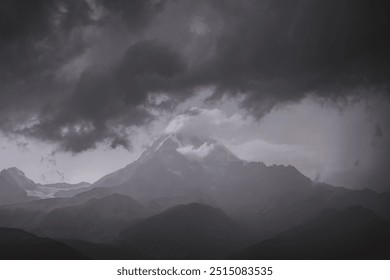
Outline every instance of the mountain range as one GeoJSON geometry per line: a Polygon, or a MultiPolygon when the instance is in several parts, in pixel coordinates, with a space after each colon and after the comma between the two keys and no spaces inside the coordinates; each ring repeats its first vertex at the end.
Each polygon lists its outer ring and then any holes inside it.
{"type": "Polygon", "coordinates": [[[38,184],[26,177],[26,176],[22,171],[15,167],[11,167],[3,170],[0,173],[0,205],[37,199],[59,197],[70,197],[78,193],[85,191],[90,185],[90,183],[83,182],[75,184],[64,183],[44,184],[38,184]]]}
{"type": "Polygon", "coordinates": [[[291,166],[274,165],[268,166],[261,162],[248,162],[240,159],[221,143],[215,140],[169,133],[161,136],[136,160],[123,168],[105,176],[93,183],[39,185],[30,180],[19,169],[13,168],[0,171],[0,227],[25,230],[38,238],[44,238],[65,244],[86,258],[101,259],[117,258],[122,259],[140,258],[148,259],[275,258],[307,259],[310,254],[318,259],[341,258],[388,258],[387,250],[379,250],[379,243],[387,246],[384,238],[388,231],[388,221],[390,217],[390,193],[379,193],[369,190],[353,190],[314,182],[291,166]],[[357,248],[364,248],[361,254],[352,254],[357,248]]]}

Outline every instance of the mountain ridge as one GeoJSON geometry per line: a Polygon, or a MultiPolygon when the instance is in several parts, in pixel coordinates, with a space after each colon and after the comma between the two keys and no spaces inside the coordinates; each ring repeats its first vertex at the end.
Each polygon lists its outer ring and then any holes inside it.
{"type": "Polygon", "coordinates": [[[380,217],[370,210],[361,206],[355,206],[344,210],[330,209],[328,208],[315,217],[297,226],[280,233],[271,238],[252,245],[231,256],[232,259],[339,259],[389,259],[390,243],[388,239],[390,232],[390,222],[380,217]]]}
{"type": "Polygon", "coordinates": [[[242,246],[247,240],[245,233],[240,226],[221,210],[208,205],[197,203],[189,203],[191,204],[177,205],[172,207],[159,214],[152,216],[131,226],[122,232],[117,242],[134,249],[142,250],[149,258],[166,259],[189,259],[220,258],[225,256],[236,248],[242,246]]]}
{"type": "Polygon", "coordinates": [[[25,190],[32,190],[36,189],[36,185],[31,179],[27,178],[24,172],[19,169],[15,167],[11,167],[9,168],[4,169],[0,172],[0,176],[1,176],[11,184],[17,185],[18,186],[25,190]]]}

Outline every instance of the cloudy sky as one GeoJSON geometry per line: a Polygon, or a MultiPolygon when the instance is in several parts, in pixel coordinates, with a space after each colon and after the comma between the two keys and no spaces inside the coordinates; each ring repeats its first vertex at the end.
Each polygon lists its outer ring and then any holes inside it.
{"type": "Polygon", "coordinates": [[[133,161],[159,134],[170,130],[216,138],[244,159],[274,164],[292,164],[312,179],[353,188],[367,187],[379,190],[390,190],[389,167],[390,141],[389,134],[390,124],[389,79],[390,73],[389,2],[385,0],[207,0],[131,0],[2,0],[0,6],[0,168],[17,166],[36,182],[90,182],[133,161]]]}

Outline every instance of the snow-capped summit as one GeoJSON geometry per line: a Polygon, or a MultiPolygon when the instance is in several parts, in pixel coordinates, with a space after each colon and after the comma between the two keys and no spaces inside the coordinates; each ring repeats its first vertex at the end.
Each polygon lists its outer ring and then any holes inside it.
{"type": "Polygon", "coordinates": [[[177,202],[183,203],[190,202],[197,202],[207,200],[205,193],[208,193],[213,184],[212,182],[216,176],[220,176],[231,162],[241,162],[241,160],[231,152],[222,144],[215,140],[202,138],[193,136],[187,136],[180,133],[164,133],[148,148],[144,151],[140,158],[123,168],[105,176],[93,184],[91,187],[110,187],[119,193],[128,194],[141,201],[158,201],[162,200],[165,206],[173,205],[177,202]]]}
{"type": "Polygon", "coordinates": [[[287,197],[305,199],[313,194],[313,188],[310,180],[293,167],[285,166],[267,166],[262,163],[244,161],[239,158],[217,140],[197,137],[190,134],[176,133],[164,133],[135,161],[123,168],[105,176],[93,184],[90,188],[107,187],[118,193],[128,195],[141,202],[161,210],[178,204],[187,204],[193,202],[200,202],[219,207],[235,217],[245,216],[249,219],[258,219],[257,215],[267,210],[271,218],[274,205],[273,201],[287,197]]]}
{"type": "Polygon", "coordinates": [[[162,152],[166,153],[168,151],[177,152],[185,157],[189,160],[199,162],[205,165],[225,165],[233,161],[241,161],[237,156],[228,149],[221,143],[213,139],[207,139],[195,136],[186,136],[180,133],[165,133],[158,138],[140,157],[144,160],[162,152]]]}
{"type": "Polygon", "coordinates": [[[144,154],[150,154],[157,151],[165,150],[169,149],[174,150],[187,146],[193,146],[198,147],[205,143],[206,141],[201,139],[197,137],[185,137],[180,133],[165,133],[158,137],[155,141],[150,147],[145,150],[144,154]]]}

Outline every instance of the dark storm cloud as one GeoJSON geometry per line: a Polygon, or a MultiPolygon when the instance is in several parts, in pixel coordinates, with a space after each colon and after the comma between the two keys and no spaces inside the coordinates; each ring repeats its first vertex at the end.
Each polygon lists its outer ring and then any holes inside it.
{"type": "Polygon", "coordinates": [[[117,66],[106,69],[87,69],[81,77],[72,94],[62,103],[57,104],[51,111],[44,113],[49,116],[46,120],[42,115],[43,121],[27,129],[20,131],[24,134],[59,143],[63,149],[75,152],[79,152],[95,146],[95,144],[107,140],[112,147],[123,146],[130,149],[129,136],[125,128],[142,125],[152,120],[153,116],[148,112],[146,107],[149,92],[169,90],[175,79],[181,75],[185,69],[184,63],[176,53],[169,48],[155,41],[140,41],[129,47],[117,66]]]}
{"type": "Polygon", "coordinates": [[[375,125],[375,137],[381,138],[383,137],[383,133],[380,125],[375,125]]]}
{"type": "Polygon", "coordinates": [[[223,7],[227,12],[225,32],[217,39],[217,50],[215,56],[203,66],[204,79],[209,79],[218,86],[217,94],[229,94],[246,93],[243,105],[255,113],[261,115],[279,103],[298,100],[311,91],[315,91],[319,95],[335,98],[343,97],[343,92],[355,87],[374,85],[388,86],[390,51],[389,20],[390,6],[389,1],[349,0],[303,0],[287,1],[280,0],[276,1],[255,1],[239,10],[230,11],[237,8],[233,5],[223,7]]]}
{"type": "Polygon", "coordinates": [[[57,97],[58,86],[55,82],[54,71],[67,59],[72,57],[86,47],[80,37],[68,38],[69,32],[80,24],[88,22],[89,7],[83,1],[56,1],[42,0],[32,1],[22,0],[18,1],[10,0],[3,0],[0,5],[0,102],[0,125],[3,132],[14,132],[17,126],[23,124],[28,121],[44,107],[53,102],[57,97]]]}
{"type": "Polygon", "coordinates": [[[114,16],[119,15],[126,23],[129,26],[134,30],[134,29],[142,27],[148,24],[148,23],[154,15],[163,9],[166,0],[145,1],[146,0],[134,0],[130,1],[126,0],[99,0],[96,2],[101,4],[110,11],[114,12],[114,16]]]}
{"type": "Polygon", "coordinates": [[[67,32],[74,27],[88,22],[89,7],[82,1],[39,0],[35,1],[19,0],[21,1],[9,0],[3,0],[0,5],[0,46],[1,68],[2,79],[14,79],[17,77],[25,78],[37,71],[43,72],[51,63],[50,59],[56,59],[55,53],[63,53],[67,48],[59,48],[58,42],[63,34],[67,32]]]}
{"type": "Polygon", "coordinates": [[[128,128],[144,125],[154,119],[149,109],[166,109],[191,96],[196,88],[204,86],[215,86],[216,90],[211,99],[217,99],[226,94],[244,96],[242,106],[259,118],[277,105],[300,100],[310,93],[333,99],[343,98],[358,88],[378,88],[387,92],[390,54],[389,25],[390,3],[385,0],[340,0],[186,1],[101,0],[75,1],[48,0],[28,1],[4,0],[0,5],[0,55],[1,59],[0,126],[3,132],[18,133],[59,144],[62,149],[78,152],[94,147],[101,142],[130,147],[128,128]],[[107,64],[89,60],[89,66],[77,80],[70,82],[59,80],[56,74],[63,65],[89,50],[106,38],[107,34],[116,32],[124,38],[112,45],[127,43],[128,49],[123,55],[118,55],[115,46],[93,59],[113,57],[107,64]],[[88,41],[80,30],[91,27],[102,31],[100,41],[88,41]],[[168,96],[168,100],[155,105],[149,99],[162,93],[168,96]]]}
{"type": "MultiPolygon", "coordinates": [[[[110,69],[102,70],[91,69],[85,72],[76,84],[67,83],[58,79],[57,72],[62,66],[92,47],[85,39],[83,30],[91,27],[102,28],[106,26],[121,24],[114,22],[118,14],[126,22],[126,26],[134,32],[142,29],[147,25],[153,14],[163,7],[163,1],[112,1],[46,0],[28,1],[5,0],[0,3],[0,79],[0,128],[5,133],[17,133],[59,143],[62,149],[77,152],[93,147],[97,142],[108,139],[113,147],[120,145],[128,146],[128,135],[117,128],[122,124],[140,124],[150,120],[150,116],[142,107],[141,101],[146,99],[142,94],[145,81],[158,84],[159,76],[165,69],[150,70],[156,76],[148,79],[137,74],[137,68],[152,68],[159,64],[171,61],[155,61],[148,64],[148,54],[153,56],[153,52],[146,44],[138,43],[133,51],[129,50],[128,55],[141,55],[143,60],[133,66],[139,80],[125,81],[126,77],[124,70],[130,70],[131,66],[120,70],[130,62],[125,59],[114,67],[116,72],[111,74],[110,69]],[[122,95],[125,89],[127,81],[137,87],[137,93],[122,95]],[[106,11],[102,17],[94,18],[94,8],[106,11]],[[110,91],[114,86],[116,92],[111,95],[110,91]],[[110,123],[114,120],[120,122],[110,123]],[[145,50],[139,49],[146,46],[145,50]],[[115,85],[119,80],[120,84],[115,85]]],[[[155,59],[160,59],[163,55],[157,51],[155,59]]],[[[171,74],[172,69],[167,69],[167,75],[171,74]]]]}

